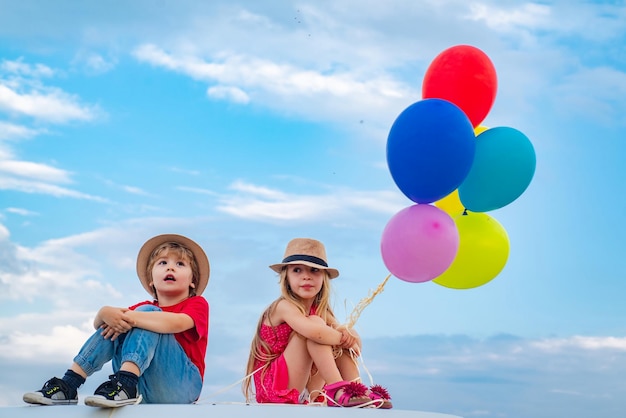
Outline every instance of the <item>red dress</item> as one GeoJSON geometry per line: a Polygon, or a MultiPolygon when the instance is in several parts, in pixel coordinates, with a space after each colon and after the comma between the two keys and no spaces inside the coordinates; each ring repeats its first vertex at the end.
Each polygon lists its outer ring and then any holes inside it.
{"type": "MultiPolygon", "coordinates": [[[[289,379],[288,367],[283,354],[293,330],[286,322],[274,327],[268,325],[262,324],[259,332],[261,337],[270,347],[271,354],[278,354],[279,356],[270,363],[266,369],[259,370],[255,373],[254,378],[256,393],[256,399],[258,403],[275,403],[298,404],[300,394],[298,390],[294,389],[288,389],[289,379]]],[[[259,369],[263,364],[262,360],[255,359],[254,370],[259,369]]]]}

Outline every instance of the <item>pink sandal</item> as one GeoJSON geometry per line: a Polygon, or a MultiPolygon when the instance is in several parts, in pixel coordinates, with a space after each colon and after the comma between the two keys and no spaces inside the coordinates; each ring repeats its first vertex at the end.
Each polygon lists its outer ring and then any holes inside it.
{"type": "Polygon", "coordinates": [[[345,381],[340,381],[335,383],[326,385],[324,387],[324,391],[328,397],[327,404],[330,407],[364,407],[375,403],[374,400],[367,396],[367,387],[361,383],[345,381]],[[343,391],[337,400],[336,396],[338,391],[343,390],[343,391]]]}
{"type": "Polygon", "coordinates": [[[388,409],[392,408],[391,397],[388,392],[387,389],[379,385],[374,385],[370,387],[368,392],[370,399],[375,400],[379,400],[383,402],[378,407],[381,409],[388,409]]]}

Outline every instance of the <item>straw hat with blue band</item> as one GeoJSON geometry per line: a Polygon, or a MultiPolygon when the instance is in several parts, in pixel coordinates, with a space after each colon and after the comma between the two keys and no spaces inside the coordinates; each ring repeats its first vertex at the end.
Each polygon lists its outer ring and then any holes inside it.
{"type": "Polygon", "coordinates": [[[331,279],[335,278],[339,276],[339,271],[328,266],[325,248],[321,242],[310,238],[295,238],[288,243],[285,252],[284,257],[281,263],[275,264],[268,266],[273,270],[279,274],[286,265],[300,264],[325,270],[327,271],[331,279]]]}

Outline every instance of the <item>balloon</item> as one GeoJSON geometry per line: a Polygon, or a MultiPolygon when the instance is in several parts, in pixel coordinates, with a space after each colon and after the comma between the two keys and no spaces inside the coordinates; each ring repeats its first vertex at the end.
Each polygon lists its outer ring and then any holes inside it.
{"type": "Polygon", "coordinates": [[[442,99],[427,99],[412,104],[397,117],[390,130],[387,143],[387,161],[390,172],[397,186],[409,199],[416,203],[430,203],[440,199],[458,188],[467,175],[473,163],[476,140],[471,124],[466,115],[455,105],[442,99]]]}
{"type": "Polygon", "coordinates": [[[451,101],[457,105],[466,113],[474,127],[479,125],[486,117],[495,100],[497,85],[497,78],[494,65],[486,54],[476,47],[465,45],[458,45],[449,48],[440,53],[432,62],[428,68],[423,79],[422,98],[439,98],[451,101]]]}
{"type": "Polygon", "coordinates": [[[474,132],[475,136],[477,136],[483,132],[489,129],[488,127],[481,125],[478,126],[474,128],[474,132]]]}
{"type": "Polygon", "coordinates": [[[461,215],[465,209],[460,200],[457,189],[450,194],[434,203],[437,207],[443,210],[447,213],[454,218],[457,215],[461,215]]]}
{"type": "Polygon", "coordinates": [[[448,269],[432,281],[446,287],[457,289],[465,289],[474,288],[485,284],[497,276],[505,266],[509,253],[509,241],[506,231],[495,219],[484,213],[469,213],[465,215],[457,216],[454,220],[460,236],[460,244],[455,258],[448,269]]]}
{"type": "Polygon", "coordinates": [[[459,197],[465,208],[474,212],[484,212],[504,207],[519,197],[526,189],[530,183],[535,172],[536,160],[534,149],[529,139],[522,133],[514,128],[504,127],[496,127],[485,131],[476,138],[476,153],[473,164],[469,173],[459,188],[459,197]]]}
{"type": "Polygon", "coordinates": [[[399,279],[409,282],[416,283],[429,281],[443,273],[452,263],[459,245],[459,235],[452,218],[443,211],[431,205],[419,204],[405,208],[392,217],[387,224],[383,232],[381,242],[381,252],[384,263],[390,272],[399,279]]]}

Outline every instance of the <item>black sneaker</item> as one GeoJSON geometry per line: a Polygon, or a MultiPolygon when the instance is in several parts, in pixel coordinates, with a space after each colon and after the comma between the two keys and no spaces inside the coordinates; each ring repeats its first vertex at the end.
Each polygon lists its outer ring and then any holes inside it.
{"type": "Polygon", "coordinates": [[[41,390],[38,391],[25,393],[23,397],[24,402],[32,404],[47,405],[75,405],[78,401],[77,391],[71,389],[65,381],[56,377],[53,377],[44,384],[41,390]]]}
{"type": "Polygon", "coordinates": [[[114,374],[109,376],[110,380],[103,383],[96,389],[93,396],[89,396],[85,398],[85,405],[99,407],[112,408],[135,404],[139,401],[137,397],[137,388],[135,387],[129,388],[122,385],[118,380],[117,376],[114,374]]]}

